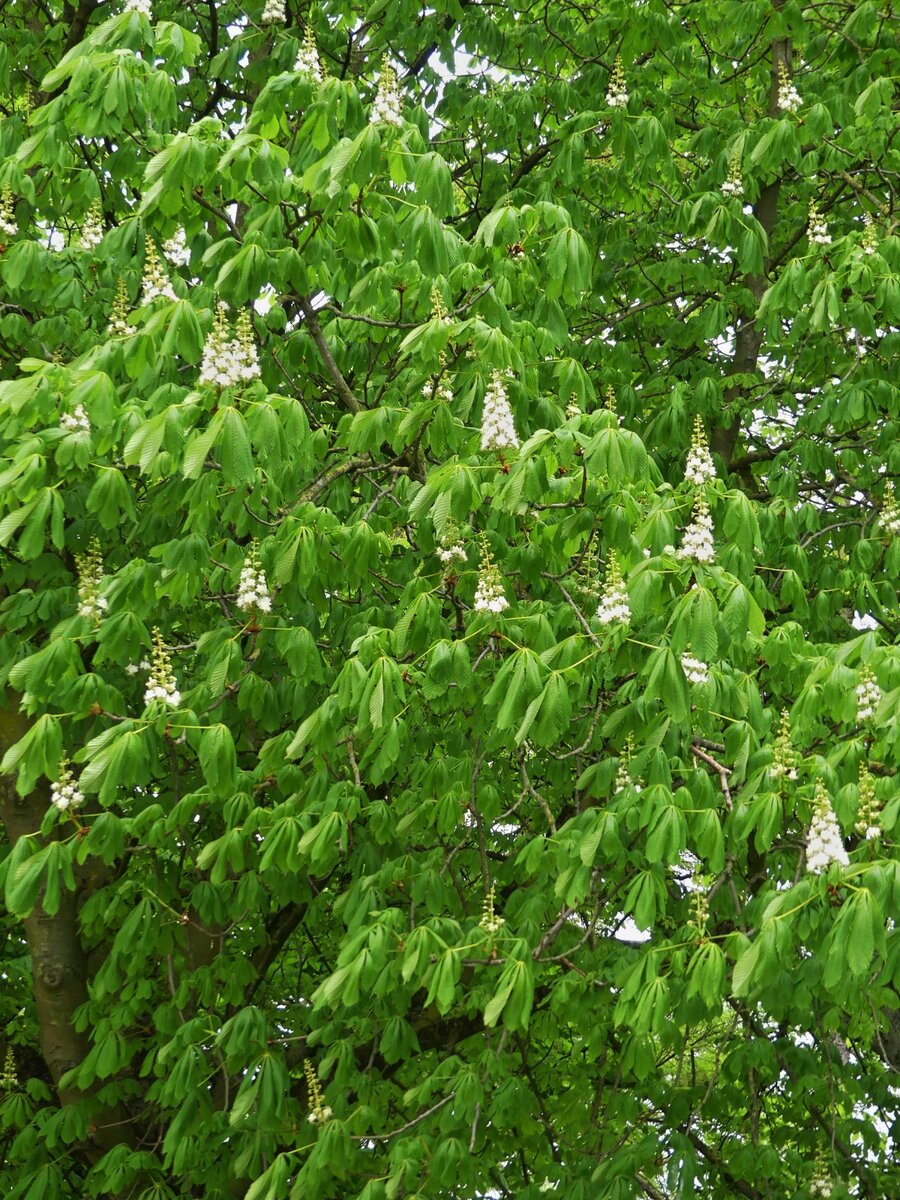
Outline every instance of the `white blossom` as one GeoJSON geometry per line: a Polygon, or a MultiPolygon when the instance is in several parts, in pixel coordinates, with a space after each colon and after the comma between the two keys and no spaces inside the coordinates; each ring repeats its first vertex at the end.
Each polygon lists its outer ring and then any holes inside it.
{"type": "Polygon", "coordinates": [[[160,260],[153,242],[147,239],[142,286],[142,305],[148,305],[158,298],[162,298],[168,301],[177,301],[177,296],[160,260]]]}
{"type": "Polygon", "coordinates": [[[495,888],[493,883],[483,901],[482,915],[479,925],[481,929],[492,935],[498,932],[505,923],[505,919],[496,914],[494,905],[495,897],[495,888]]]}
{"type": "Polygon", "coordinates": [[[159,701],[173,708],[177,708],[182,700],[172,668],[171,659],[158,628],[153,629],[153,640],[152,663],[144,694],[144,706],[159,701]]]}
{"type": "Polygon", "coordinates": [[[707,442],[701,417],[697,415],[695,419],[692,443],[687,458],[685,468],[685,480],[695,486],[701,486],[717,478],[714,463],[707,442]]]}
{"type": "Polygon", "coordinates": [[[91,423],[82,403],[77,403],[72,411],[63,413],[60,418],[60,426],[68,432],[79,434],[91,434],[91,423]]]}
{"type": "Polygon", "coordinates": [[[707,664],[687,651],[681,655],[681,666],[689,682],[693,684],[705,684],[709,682],[709,668],[707,664]]]}
{"type": "Polygon", "coordinates": [[[781,715],[779,732],[775,742],[773,761],[768,769],[771,777],[776,780],[785,779],[789,781],[794,781],[798,780],[797,757],[791,741],[790,724],[790,717],[788,711],[784,709],[781,715]]]}
{"type": "Polygon", "coordinates": [[[295,72],[306,75],[316,83],[321,83],[323,79],[323,73],[314,35],[311,25],[306,24],[303,42],[298,53],[294,68],[295,72]]]}
{"type": "Polygon", "coordinates": [[[733,197],[742,197],[744,193],[741,170],[740,154],[736,152],[731,158],[729,172],[727,179],[721,184],[721,191],[723,195],[728,198],[733,197]]]}
{"type": "Polygon", "coordinates": [[[136,12],[152,20],[152,5],[151,0],[126,0],[124,12],[136,12]]]}
{"type": "Polygon", "coordinates": [[[819,245],[830,245],[832,241],[826,222],[819,211],[815,201],[809,201],[807,235],[810,244],[819,245]]]}
{"type": "Polygon", "coordinates": [[[385,56],[382,65],[378,90],[370,112],[369,124],[386,123],[400,128],[403,124],[402,107],[402,98],[396,73],[385,56]]]}
{"type": "Polygon", "coordinates": [[[778,76],[779,80],[776,101],[778,110],[796,113],[802,105],[802,100],[791,80],[784,62],[780,62],[778,76]]]}
{"type": "Polygon", "coordinates": [[[596,618],[601,625],[619,624],[626,626],[630,623],[631,612],[628,594],[617,557],[614,551],[610,553],[606,571],[604,586],[596,613],[596,618]]]}
{"type": "Polygon", "coordinates": [[[807,869],[814,874],[822,874],[833,862],[845,867],[849,865],[849,859],[842,840],[841,831],[823,783],[820,778],[817,782],[813,815],[807,840],[806,855],[807,869]]]}
{"type": "Polygon", "coordinates": [[[238,318],[236,331],[232,335],[227,316],[227,306],[221,301],[217,307],[214,324],[204,346],[199,376],[199,383],[217,387],[235,387],[259,377],[261,373],[251,320],[247,311],[242,311],[238,318]]]}
{"type": "Polygon", "coordinates": [[[80,240],[82,248],[86,250],[92,250],[99,246],[102,241],[104,234],[102,218],[102,210],[99,203],[95,203],[87,212],[80,233],[80,240]]]}
{"type": "Polygon", "coordinates": [[[284,24],[286,20],[286,9],[285,0],[266,0],[265,5],[260,19],[262,25],[280,24],[284,24]]]}
{"type": "Polygon", "coordinates": [[[875,793],[874,780],[865,763],[861,761],[859,765],[858,800],[858,811],[857,818],[854,828],[856,833],[863,837],[868,841],[874,840],[881,836],[879,805],[875,793]]]}
{"type": "Polygon", "coordinates": [[[482,451],[518,448],[519,440],[503,377],[499,371],[494,370],[485,393],[481,430],[481,447],[482,451]]]}
{"type": "Polygon", "coordinates": [[[162,250],[165,257],[171,264],[178,267],[186,266],[190,263],[191,252],[187,245],[186,234],[184,228],[178,228],[172,236],[162,242],[162,250]]]}
{"type": "Polygon", "coordinates": [[[605,100],[608,107],[615,109],[623,109],[627,106],[629,98],[621,58],[617,56],[608,84],[605,100]]]}
{"type": "Polygon", "coordinates": [[[98,540],[94,538],[87,553],[76,556],[76,564],[79,576],[78,589],[78,605],[77,610],[80,615],[95,621],[99,620],[108,608],[108,600],[100,594],[103,576],[103,565],[98,540]]]}
{"type": "Polygon", "coordinates": [[[889,481],[885,487],[882,509],[877,522],[885,533],[895,536],[900,535],[900,507],[897,502],[893,483],[889,481]]]}
{"type": "Polygon", "coordinates": [[[61,765],[59,779],[51,783],[51,802],[59,811],[63,813],[79,807],[84,803],[84,795],[75,783],[74,776],[68,764],[64,761],[61,765]]]}
{"type": "Polygon", "coordinates": [[[308,1113],[307,1120],[312,1125],[327,1122],[332,1116],[332,1107],[322,1104],[308,1113]]]}
{"type": "Polygon", "coordinates": [[[129,301],[127,286],[124,276],[120,276],[117,283],[117,290],[110,316],[110,320],[107,332],[109,336],[129,336],[135,332],[134,328],[127,323],[126,318],[128,313],[129,301]]]}
{"type": "Polygon", "coordinates": [[[486,538],[481,539],[481,564],[474,599],[474,611],[481,613],[499,614],[509,607],[498,568],[492,557],[486,538]]]}
{"type": "Polygon", "coordinates": [[[702,563],[712,563],[716,557],[713,538],[713,524],[706,501],[698,498],[694,508],[693,520],[685,530],[681,547],[676,552],[676,558],[689,559],[702,563]]]}
{"type": "Polygon", "coordinates": [[[871,669],[866,666],[861,675],[860,680],[855,689],[857,708],[857,722],[861,724],[874,718],[875,712],[882,699],[882,692],[871,669]]]}
{"type": "Polygon", "coordinates": [[[18,233],[18,226],[15,219],[14,204],[11,191],[8,185],[4,185],[0,195],[0,233],[11,237],[18,233]]]}
{"type": "Polygon", "coordinates": [[[265,573],[261,566],[255,544],[245,559],[241,572],[236,603],[238,608],[245,611],[271,612],[272,602],[265,573]]]}

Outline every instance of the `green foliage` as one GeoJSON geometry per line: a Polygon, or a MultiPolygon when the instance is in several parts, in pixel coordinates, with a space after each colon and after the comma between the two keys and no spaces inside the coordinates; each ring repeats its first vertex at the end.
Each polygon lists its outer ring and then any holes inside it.
{"type": "Polygon", "coordinates": [[[900,987],[898,538],[900,251],[897,229],[896,49],[888,4],[767,1],[524,6],[471,3],[288,6],[286,20],[263,23],[264,0],[130,8],[52,1],[6,4],[0,38],[0,712],[4,991],[0,1038],[0,1181],[12,1200],[525,1198],[809,1198],[815,1169],[841,1198],[895,1196],[900,987]],[[371,119],[386,56],[401,81],[400,123],[371,119]],[[323,75],[298,65],[306,21],[323,75]],[[506,394],[503,444],[483,412],[506,394]],[[778,103],[786,77],[801,94],[800,107],[778,103]]]}

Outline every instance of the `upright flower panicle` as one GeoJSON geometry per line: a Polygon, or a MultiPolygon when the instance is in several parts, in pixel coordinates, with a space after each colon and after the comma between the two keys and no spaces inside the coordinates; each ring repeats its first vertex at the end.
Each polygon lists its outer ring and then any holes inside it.
{"type": "Polygon", "coordinates": [[[859,765],[858,790],[858,809],[857,820],[854,827],[855,832],[869,841],[875,840],[881,835],[880,820],[880,810],[875,793],[874,779],[865,763],[861,761],[859,765]]]}
{"type": "Polygon", "coordinates": [[[173,708],[177,708],[182,700],[173,671],[170,654],[166,648],[159,629],[155,627],[153,631],[153,647],[150,674],[144,691],[144,705],[150,705],[157,700],[173,708]]]}
{"type": "Polygon", "coordinates": [[[695,932],[698,939],[705,938],[709,907],[708,889],[703,879],[695,873],[692,881],[691,902],[690,900],[691,914],[688,924],[695,932]]]}
{"type": "Polygon", "coordinates": [[[695,415],[692,441],[685,467],[685,481],[696,486],[702,486],[716,478],[715,466],[709,449],[701,416],[695,415]]]}
{"type": "Polygon", "coordinates": [[[825,246],[832,244],[832,238],[828,231],[828,227],[818,208],[815,199],[809,200],[808,213],[807,236],[810,244],[825,246]]]}
{"type": "Polygon", "coordinates": [[[629,789],[637,793],[641,792],[642,788],[640,780],[634,781],[631,777],[631,764],[634,748],[634,738],[630,732],[626,738],[625,744],[623,748],[613,786],[613,796],[619,795],[629,789]]]}
{"type": "Polygon", "coordinates": [[[50,802],[62,813],[70,811],[81,806],[84,802],[83,794],[76,784],[73,773],[67,759],[63,759],[60,765],[59,778],[51,784],[50,802]]]}
{"type": "Polygon", "coordinates": [[[475,612],[498,615],[510,606],[505,594],[499,570],[493,558],[486,537],[482,535],[480,542],[480,567],[473,606],[475,612]]]}
{"type": "Polygon", "coordinates": [[[708,664],[692,655],[689,648],[682,654],[680,660],[682,668],[689,682],[700,685],[708,683],[710,677],[708,664]]]}
{"type": "Polygon", "coordinates": [[[467,563],[468,555],[459,530],[454,521],[449,521],[446,527],[440,543],[436,550],[436,555],[444,566],[450,568],[455,562],[463,566],[467,563]]]}
{"type": "Polygon", "coordinates": [[[295,72],[309,77],[317,84],[323,81],[323,72],[318,52],[314,33],[311,25],[307,23],[304,29],[303,41],[298,52],[294,68],[295,72]]]}
{"type": "Polygon", "coordinates": [[[173,235],[163,241],[162,246],[163,255],[173,266],[181,267],[189,265],[191,255],[187,242],[185,229],[179,227],[173,235]]]}
{"type": "Polygon", "coordinates": [[[101,595],[103,575],[103,563],[98,540],[95,536],[92,540],[89,548],[84,554],[76,555],[76,564],[79,576],[78,589],[78,614],[98,622],[108,608],[108,600],[101,595]]]}
{"type": "Polygon", "coordinates": [[[403,127],[402,100],[398,78],[386,55],[383,60],[377,93],[370,112],[369,124],[385,123],[396,127],[403,127]]]}
{"type": "Polygon", "coordinates": [[[721,186],[721,193],[727,198],[739,198],[744,196],[744,190],[742,178],[740,154],[736,151],[731,157],[728,176],[721,186]]]}
{"type": "Polygon", "coordinates": [[[227,313],[227,305],[223,302],[218,303],[213,326],[205,342],[199,375],[199,383],[215,387],[235,387],[259,377],[261,373],[250,315],[244,309],[238,316],[236,330],[232,333],[227,313]]]}
{"type": "Polygon", "coordinates": [[[3,1070],[0,1076],[0,1091],[10,1092],[15,1090],[18,1085],[18,1080],[14,1056],[12,1046],[8,1044],[7,1046],[3,1070]]]}
{"type": "Polygon", "coordinates": [[[798,777],[797,762],[797,755],[791,742],[790,717],[788,710],[784,709],[781,714],[779,730],[774,747],[773,761],[768,769],[770,775],[773,779],[780,780],[797,781],[798,777]]]}
{"type": "Polygon", "coordinates": [[[177,301],[177,296],[160,260],[155,246],[152,240],[148,238],[146,244],[141,303],[145,306],[160,298],[170,301],[177,301]]]}
{"type": "Polygon", "coordinates": [[[627,627],[630,622],[631,614],[629,599],[618,557],[615,551],[610,551],[607,564],[603,589],[596,613],[596,618],[600,624],[605,626],[617,624],[627,627]]]}
{"type": "Polygon", "coordinates": [[[878,684],[874,673],[870,667],[866,666],[861,673],[859,682],[855,689],[857,708],[857,723],[862,724],[873,719],[877,708],[882,698],[882,691],[878,684]]]}
{"type": "Polygon", "coordinates": [[[321,1090],[315,1070],[309,1060],[304,1060],[304,1073],[306,1078],[310,1110],[307,1119],[310,1124],[322,1124],[328,1121],[332,1115],[332,1108],[325,1104],[321,1090]]]}
{"type": "Polygon", "coordinates": [[[878,520],[878,524],[885,533],[894,536],[900,535],[900,508],[896,499],[894,485],[889,481],[885,486],[882,507],[878,520]]]}
{"type": "Polygon", "coordinates": [[[136,12],[152,20],[152,5],[151,0],[126,0],[123,12],[136,12]]]}
{"type": "Polygon", "coordinates": [[[627,107],[629,99],[621,57],[617,55],[608,84],[605,101],[610,108],[618,109],[627,107]]]}
{"type": "Polygon", "coordinates": [[[491,935],[497,933],[505,923],[504,919],[495,913],[495,888],[492,883],[490,888],[484,899],[482,915],[479,925],[481,929],[491,935]]]}
{"type": "Polygon", "coordinates": [[[109,336],[129,336],[135,332],[134,328],[128,324],[126,319],[129,309],[129,299],[127,285],[124,276],[118,277],[116,294],[110,316],[110,320],[107,332],[109,336]]]}
{"type": "Polygon", "coordinates": [[[778,85],[776,103],[779,110],[796,113],[802,105],[802,100],[791,79],[785,63],[781,60],[778,67],[778,85]]]}
{"type": "Polygon", "coordinates": [[[807,870],[813,874],[820,874],[826,871],[833,862],[845,867],[849,865],[849,859],[842,840],[841,832],[822,778],[817,780],[813,814],[807,841],[806,854],[807,870]]]}
{"type": "Polygon", "coordinates": [[[85,217],[80,234],[81,247],[86,250],[92,250],[99,246],[104,236],[102,207],[98,201],[92,204],[85,217]]]}
{"type": "Polygon", "coordinates": [[[284,24],[286,20],[286,7],[285,0],[266,0],[266,2],[260,20],[262,25],[284,24]]]}
{"type": "Polygon", "coordinates": [[[9,236],[15,236],[18,232],[18,226],[15,218],[14,203],[10,187],[5,184],[0,192],[0,233],[9,236]]]}
{"type": "Polygon", "coordinates": [[[830,1174],[822,1162],[818,1162],[815,1167],[809,1185],[809,1193],[811,1200],[829,1200],[833,1193],[833,1182],[830,1174]]]}
{"type": "Polygon", "coordinates": [[[695,502],[692,521],[685,530],[681,547],[676,551],[676,557],[683,559],[691,559],[700,563],[713,563],[715,558],[715,550],[713,536],[713,524],[709,509],[704,499],[698,498],[695,502]]]}
{"type": "Polygon", "coordinates": [[[68,433],[91,435],[91,423],[84,407],[81,403],[77,403],[70,412],[64,412],[60,418],[60,425],[68,433]]]}
{"type": "Polygon", "coordinates": [[[868,213],[864,217],[864,231],[861,248],[864,254],[868,255],[872,255],[876,253],[878,249],[878,234],[872,217],[868,213]]]}
{"type": "Polygon", "coordinates": [[[269,613],[273,607],[265,573],[260,563],[257,544],[253,543],[242,567],[236,603],[238,608],[245,611],[257,611],[261,613],[269,613]]]}
{"type": "Polygon", "coordinates": [[[494,370],[485,393],[481,429],[481,451],[512,449],[518,448],[519,441],[503,377],[499,371],[494,370]]]}

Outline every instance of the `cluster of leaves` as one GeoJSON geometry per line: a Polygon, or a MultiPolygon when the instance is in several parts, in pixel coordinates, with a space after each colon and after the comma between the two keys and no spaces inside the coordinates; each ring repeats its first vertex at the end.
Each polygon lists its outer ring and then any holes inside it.
{"type": "Polygon", "coordinates": [[[262,25],[263,2],[125,7],[7,4],[0,45],[0,325],[0,642],[4,919],[0,1179],[14,1200],[91,1196],[183,1198],[588,1196],[808,1197],[815,1169],[831,1177],[834,1197],[895,1194],[900,1008],[897,580],[900,550],[885,484],[900,477],[900,394],[894,374],[900,305],[894,46],[888,4],[767,0],[527,5],[376,3],[363,14],[338,0],[262,25]],[[199,381],[218,302],[251,315],[262,377],[222,389],[199,381]],[[816,788],[825,784],[851,863],[808,874],[804,850],[816,788]],[[481,401],[496,371],[505,378],[522,446],[502,454],[480,452],[481,401]],[[701,564],[675,552],[700,495],[713,515],[716,559],[701,564]],[[626,577],[631,623],[598,623],[596,599],[613,552],[626,577]],[[155,627],[169,649],[180,703],[143,702],[155,627]],[[474,611],[483,535],[511,602],[501,616],[474,611]],[[403,125],[369,120],[384,55],[399,69],[403,125]],[[696,488],[683,478],[695,416],[708,432],[719,477],[696,488]],[[78,563],[97,539],[106,610],[80,614],[78,563]],[[250,558],[266,572],[271,612],[238,606],[239,575],[250,558]],[[68,760],[85,803],[61,816],[49,797],[68,760]],[[141,282],[155,251],[177,296],[147,301],[141,282]],[[858,722],[855,688],[873,674],[881,694],[873,718],[858,722]],[[294,69],[308,22],[325,78],[294,69]],[[612,109],[602,99],[620,55],[629,102],[612,109]],[[778,734],[786,710],[796,771],[778,773],[778,734]],[[783,69],[806,100],[796,114],[777,109],[783,69]],[[829,226],[829,246],[806,239],[811,200],[829,226]],[[688,651],[710,667],[708,683],[689,683],[681,660],[688,651]],[[444,564],[436,550],[460,537],[468,560],[444,564]],[[188,261],[166,261],[166,243],[182,229],[188,261]],[[103,239],[82,237],[99,205],[103,239]],[[744,197],[721,192],[738,168],[744,197]]]}

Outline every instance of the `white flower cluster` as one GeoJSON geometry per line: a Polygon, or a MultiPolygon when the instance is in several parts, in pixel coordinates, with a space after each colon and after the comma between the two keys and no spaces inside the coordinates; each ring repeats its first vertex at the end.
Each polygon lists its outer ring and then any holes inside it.
{"type": "Polygon", "coordinates": [[[869,841],[877,839],[881,834],[879,818],[879,808],[874,789],[874,780],[865,763],[860,761],[859,770],[858,795],[858,811],[857,820],[854,827],[855,832],[869,841]]]}
{"type": "Polygon", "coordinates": [[[188,266],[191,255],[187,242],[185,230],[179,227],[172,236],[162,242],[162,250],[165,257],[171,264],[177,267],[188,266]]]}
{"type": "Polygon", "coordinates": [[[142,285],[142,305],[147,305],[160,298],[170,301],[177,301],[177,296],[160,260],[153,242],[147,238],[142,285]]]}
{"type": "Polygon", "coordinates": [[[849,859],[842,840],[841,831],[822,780],[817,781],[813,815],[807,840],[806,856],[808,872],[821,875],[834,862],[844,867],[849,866],[849,859]]]}
{"type": "Polygon", "coordinates": [[[882,692],[871,669],[866,666],[861,675],[860,680],[855,689],[857,708],[857,722],[861,724],[874,718],[875,712],[882,699],[882,692]]]}
{"type": "Polygon", "coordinates": [[[814,200],[810,200],[808,211],[807,237],[810,244],[826,246],[832,244],[832,238],[828,231],[827,225],[814,200]]]}
{"type": "Polygon", "coordinates": [[[640,793],[642,789],[640,782],[631,780],[630,766],[634,748],[633,737],[629,732],[619,763],[613,786],[613,796],[618,795],[631,788],[635,793],[640,793]]]}
{"type": "Polygon", "coordinates": [[[110,322],[107,330],[108,336],[129,336],[134,333],[134,328],[127,323],[126,318],[128,313],[129,301],[127,287],[124,276],[120,276],[117,283],[117,290],[110,316],[110,322]]]}
{"type": "Polygon", "coordinates": [[[13,198],[9,186],[4,184],[0,197],[0,233],[10,236],[18,234],[18,226],[15,218],[13,198]]]}
{"type": "Polygon", "coordinates": [[[181,697],[172,668],[171,659],[158,628],[153,629],[153,640],[152,663],[144,694],[144,706],[160,701],[172,708],[177,708],[181,701],[181,697]]]}
{"type": "Polygon", "coordinates": [[[130,676],[136,675],[141,671],[150,671],[151,667],[151,663],[146,658],[137,663],[128,663],[125,667],[125,672],[130,676]]]}
{"type": "Polygon", "coordinates": [[[458,528],[454,522],[450,522],[447,527],[439,545],[436,549],[436,555],[445,567],[451,567],[456,561],[463,566],[467,563],[467,551],[458,528]]]}
{"type": "Polygon", "coordinates": [[[60,426],[69,433],[91,434],[91,426],[89,418],[82,404],[78,402],[72,411],[63,413],[60,418],[60,426]]]}
{"type": "Polygon", "coordinates": [[[702,563],[712,563],[716,557],[713,538],[713,524],[708,506],[704,500],[698,498],[694,507],[693,519],[684,532],[682,545],[676,552],[676,558],[689,559],[702,563]]]}
{"type": "Polygon", "coordinates": [[[297,56],[294,68],[295,72],[308,76],[317,84],[323,81],[323,73],[314,35],[311,25],[307,24],[305,28],[303,41],[297,56]]]}
{"type": "Polygon", "coordinates": [[[779,62],[778,87],[776,102],[778,110],[796,113],[802,105],[802,100],[791,80],[784,62],[779,62]]]}
{"type": "Polygon", "coordinates": [[[510,607],[506,598],[498,568],[492,557],[486,538],[481,538],[481,564],[474,599],[474,612],[498,614],[510,607]]]}
{"type": "Polygon", "coordinates": [[[878,522],[884,532],[894,536],[900,535],[900,507],[897,502],[893,482],[888,482],[885,487],[883,503],[878,522]]]}
{"type": "Polygon", "coordinates": [[[423,397],[429,400],[433,398],[448,404],[453,403],[454,395],[452,389],[446,378],[442,378],[438,381],[433,380],[423,385],[422,392],[423,397]]]}
{"type": "Polygon", "coordinates": [[[64,813],[81,806],[85,800],[83,794],[76,784],[72,772],[65,759],[61,765],[59,779],[51,784],[51,802],[60,812],[64,813]]]}
{"type": "Polygon", "coordinates": [[[685,467],[685,480],[695,486],[702,486],[716,478],[716,472],[713,460],[708,446],[702,421],[698,413],[695,417],[693,436],[685,467]]]}
{"type": "Polygon", "coordinates": [[[325,1124],[332,1116],[332,1108],[325,1104],[323,1098],[316,1073],[309,1060],[305,1060],[304,1065],[310,1109],[307,1119],[310,1124],[325,1124]]]}
{"type": "Polygon", "coordinates": [[[272,603],[265,573],[260,564],[257,547],[253,545],[243,564],[241,572],[236,603],[238,608],[245,611],[254,610],[263,613],[271,613],[272,603]]]}
{"type": "Polygon", "coordinates": [[[709,682],[709,669],[707,664],[693,655],[688,650],[680,656],[681,666],[689,682],[693,684],[705,684],[709,682]]]}
{"type": "Polygon", "coordinates": [[[481,451],[500,450],[507,448],[518,448],[519,440],[503,377],[499,371],[494,370],[485,393],[481,429],[481,451]]]}
{"type": "Polygon", "coordinates": [[[862,243],[862,252],[867,255],[872,255],[876,253],[878,249],[878,236],[876,228],[872,218],[869,214],[865,214],[864,221],[865,226],[862,243]]]}
{"type": "Polygon", "coordinates": [[[282,24],[286,22],[286,7],[285,0],[266,0],[265,5],[260,20],[263,25],[282,24]]]}
{"type": "Polygon", "coordinates": [[[741,197],[745,194],[742,179],[740,153],[735,153],[731,159],[728,177],[721,185],[722,195],[728,198],[735,197],[741,197]]]}
{"type": "Polygon", "coordinates": [[[833,1193],[833,1183],[828,1173],[822,1165],[817,1165],[809,1184],[809,1193],[811,1200],[829,1200],[833,1193]]]}
{"type": "Polygon", "coordinates": [[[504,919],[496,914],[494,905],[495,895],[495,889],[493,883],[483,902],[483,910],[481,919],[479,923],[480,928],[491,935],[497,933],[505,923],[504,919]]]}
{"type": "Polygon", "coordinates": [[[76,556],[76,564],[79,576],[78,589],[78,614],[98,622],[108,608],[108,600],[100,594],[103,576],[103,565],[98,540],[94,538],[86,554],[76,556]]]}
{"type": "Polygon", "coordinates": [[[80,239],[81,247],[86,250],[92,250],[99,246],[102,241],[104,234],[101,205],[97,202],[91,206],[86,215],[80,233],[80,239]]]}
{"type": "Polygon", "coordinates": [[[151,0],[126,0],[124,12],[136,12],[152,20],[152,5],[151,0]]]}
{"type": "Polygon", "coordinates": [[[226,305],[221,301],[217,307],[215,321],[204,346],[199,376],[199,383],[217,387],[235,387],[260,377],[261,371],[250,316],[243,310],[238,317],[234,334],[230,330],[226,305]]]}
{"type": "Polygon", "coordinates": [[[608,561],[603,590],[596,613],[596,618],[601,625],[621,624],[627,627],[631,618],[631,613],[628,594],[617,555],[611,550],[608,561]]]}
{"type": "Polygon", "coordinates": [[[769,769],[770,776],[774,779],[785,779],[789,781],[794,781],[798,780],[797,757],[791,742],[790,725],[790,717],[788,712],[786,708],[782,711],[779,731],[775,744],[773,761],[769,769]]]}
{"type": "Polygon", "coordinates": [[[605,98],[605,102],[610,108],[617,109],[626,107],[629,99],[624,73],[620,56],[617,56],[609,81],[605,98]]]}
{"type": "Polygon", "coordinates": [[[399,128],[403,126],[402,107],[402,100],[399,83],[396,73],[385,56],[382,65],[378,89],[370,114],[369,124],[385,123],[399,128]]]}

